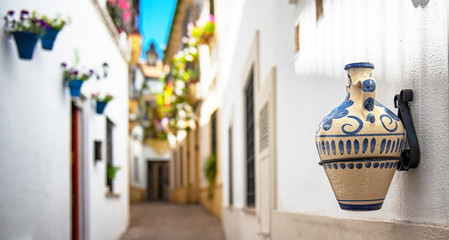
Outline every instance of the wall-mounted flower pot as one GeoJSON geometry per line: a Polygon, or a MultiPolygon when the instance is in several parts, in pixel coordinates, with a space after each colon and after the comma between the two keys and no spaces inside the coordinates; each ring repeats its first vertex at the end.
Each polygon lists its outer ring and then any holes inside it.
{"type": "Polygon", "coordinates": [[[13,32],[11,33],[13,36],[16,43],[17,48],[19,56],[19,58],[23,59],[30,60],[32,59],[35,47],[38,39],[38,35],[34,33],[30,32],[22,31],[18,31],[20,32],[13,32]]]}
{"type": "Polygon", "coordinates": [[[99,114],[103,114],[108,102],[102,101],[97,100],[96,105],[96,112],[99,114]]]}
{"type": "Polygon", "coordinates": [[[48,50],[52,50],[54,45],[54,43],[59,32],[58,30],[54,28],[51,28],[46,31],[46,33],[41,37],[42,48],[48,50]]]}
{"type": "Polygon", "coordinates": [[[69,85],[70,91],[72,97],[79,97],[80,95],[82,85],[84,81],[82,80],[77,79],[69,81],[69,85]]]}
{"type": "Polygon", "coordinates": [[[405,133],[403,125],[399,118],[395,114],[375,100],[376,81],[370,76],[375,66],[371,63],[354,63],[344,66],[348,74],[348,87],[347,96],[341,105],[336,108],[321,121],[316,136],[316,145],[321,160],[320,164],[323,166],[341,209],[355,211],[367,211],[380,209],[383,203],[400,159],[405,143],[405,133]]]}

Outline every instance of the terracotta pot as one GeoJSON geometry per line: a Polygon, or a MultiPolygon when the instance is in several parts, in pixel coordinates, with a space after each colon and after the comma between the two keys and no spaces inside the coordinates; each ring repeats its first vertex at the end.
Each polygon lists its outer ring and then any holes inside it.
{"type": "Polygon", "coordinates": [[[376,83],[371,74],[374,68],[373,63],[351,63],[344,67],[348,74],[348,86],[347,96],[341,105],[336,108],[321,121],[316,136],[316,145],[321,161],[320,163],[324,168],[341,209],[355,211],[367,211],[380,209],[383,203],[399,161],[400,156],[405,144],[405,132],[402,122],[395,114],[375,100],[376,83]]]}

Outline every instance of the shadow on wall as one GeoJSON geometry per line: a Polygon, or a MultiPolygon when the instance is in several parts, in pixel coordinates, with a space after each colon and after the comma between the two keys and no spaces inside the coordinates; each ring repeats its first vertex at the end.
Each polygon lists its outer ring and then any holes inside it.
{"type": "Polygon", "coordinates": [[[420,6],[424,8],[427,4],[428,4],[429,0],[412,0],[414,7],[416,8],[420,6]]]}

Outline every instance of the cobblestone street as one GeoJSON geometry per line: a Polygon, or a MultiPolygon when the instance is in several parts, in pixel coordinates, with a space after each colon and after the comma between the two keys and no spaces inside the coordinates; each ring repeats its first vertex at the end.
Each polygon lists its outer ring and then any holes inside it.
{"type": "Polygon", "coordinates": [[[131,204],[131,219],[130,228],[122,238],[122,240],[209,240],[224,240],[225,238],[219,220],[200,205],[181,205],[169,203],[155,202],[149,203],[131,204]]]}

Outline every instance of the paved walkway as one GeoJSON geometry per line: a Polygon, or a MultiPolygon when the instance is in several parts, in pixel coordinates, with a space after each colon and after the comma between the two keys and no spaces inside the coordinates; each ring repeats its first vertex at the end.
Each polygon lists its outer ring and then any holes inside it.
{"type": "Polygon", "coordinates": [[[126,234],[123,236],[122,240],[225,240],[224,235],[222,230],[220,221],[200,205],[185,205],[157,202],[131,204],[131,222],[130,227],[126,234]]]}

